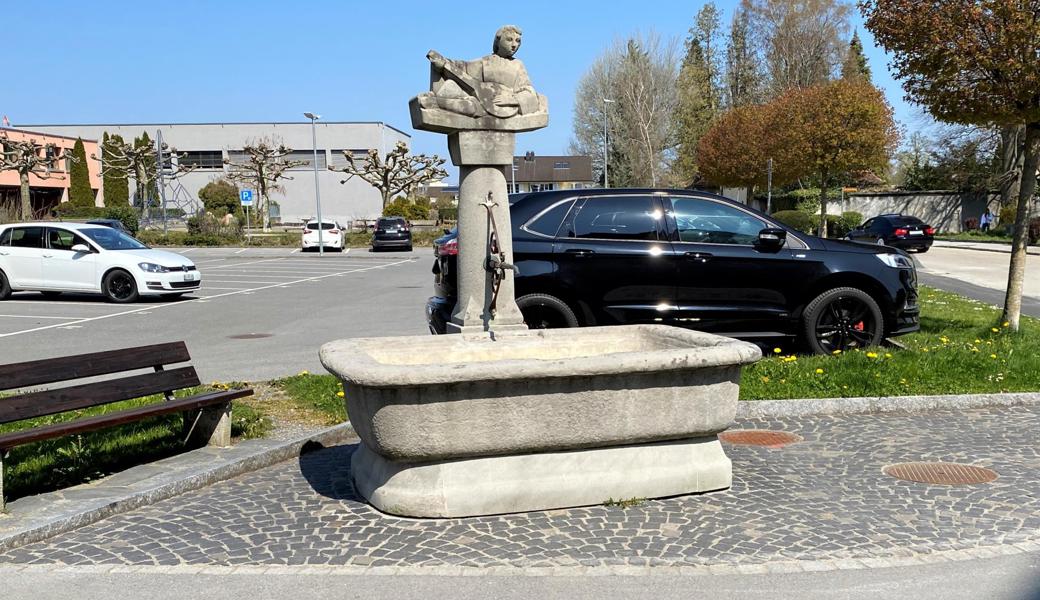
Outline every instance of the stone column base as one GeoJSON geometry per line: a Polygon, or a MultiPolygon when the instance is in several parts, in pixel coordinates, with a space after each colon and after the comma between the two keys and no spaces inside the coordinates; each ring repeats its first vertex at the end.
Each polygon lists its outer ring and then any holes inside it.
{"type": "Polygon", "coordinates": [[[485,457],[417,463],[398,463],[390,461],[361,444],[352,457],[351,468],[357,491],[380,511],[401,516],[427,518],[450,518],[543,510],[601,504],[610,500],[648,499],[724,489],[732,485],[732,463],[725,453],[716,435],[701,438],[585,450],[485,457]]]}

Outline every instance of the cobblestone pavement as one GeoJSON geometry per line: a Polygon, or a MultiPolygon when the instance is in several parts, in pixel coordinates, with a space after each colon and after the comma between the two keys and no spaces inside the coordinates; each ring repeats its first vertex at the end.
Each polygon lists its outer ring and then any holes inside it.
{"type": "Polygon", "coordinates": [[[298,460],[283,463],[0,555],[0,565],[321,565],[502,567],[762,565],[774,561],[870,560],[927,555],[940,551],[995,547],[1040,539],[1040,448],[1034,436],[1040,428],[1040,405],[909,414],[834,416],[741,420],[736,427],[781,429],[801,435],[805,441],[779,449],[744,446],[726,446],[734,464],[734,487],[724,492],[643,502],[634,507],[603,506],[481,518],[423,521],[384,516],[357,499],[350,484],[349,457],[355,446],[339,446],[307,453],[298,460]],[[991,483],[966,486],[932,486],[892,479],[881,473],[885,465],[908,461],[950,461],[993,468],[1000,476],[991,483]]]}

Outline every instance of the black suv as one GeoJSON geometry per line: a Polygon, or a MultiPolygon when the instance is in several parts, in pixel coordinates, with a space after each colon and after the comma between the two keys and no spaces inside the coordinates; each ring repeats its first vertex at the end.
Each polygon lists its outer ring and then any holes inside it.
{"type": "Polygon", "coordinates": [[[400,248],[409,251],[413,248],[412,236],[409,223],[402,217],[381,217],[376,222],[371,245],[373,252],[386,248],[400,248]]]}
{"type": "Polygon", "coordinates": [[[883,214],[868,220],[848,233],[847,238],[854,241],[884,245],[900,248],[906,250],[915,250],[922,253],[926,252],[934,242],[934,229],[916,217],[898,214],[883,214]]]}
{"type": "MultiPolygon", "coordinates": [[[[818,354],[878,344],[882,338],[917,331],[919,325],[914,261],[898,249],[813,237],[786,226],[757,211],[721,196],[688,190],[627,189],[540,192],[510,196],[513,229],[516,297],[526,322],[533,328],[642,323],[664,323],[743,338],[797,337],[818,354]]],[[[444,333],[455,303],[456,232],[435,241],[435,296],[428,301],[425,313],[432,332],[444,333]]]]}

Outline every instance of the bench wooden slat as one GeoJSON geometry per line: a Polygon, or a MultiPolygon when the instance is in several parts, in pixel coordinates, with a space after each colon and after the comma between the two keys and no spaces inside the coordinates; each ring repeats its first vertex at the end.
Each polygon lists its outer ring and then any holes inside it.
{"type": "Polygon", "coordinates": [[[239,389],[206,393],[190,397],[161,402],[150,405],[107,414],[94,416],[63,423],[58,423],[0,435],[0,449],[7,449],[32,442],[61,437],[67,435],[100,429],[132,422],[146,417],[198,409],[209,405],[218,404],[253,394],[253,389],[239,389]]]}
{"type": "Polygon", "coordinates": [[[101,405],[199,385],[200,381],[193,366],[188,366],[169,370],[130,376],[122,378],[24,394],[0,399],[0,423],[4,423],[101,405]]]}
{"type": "Polygon", "coordinates": [[[9,390],[44,384],[152,367],[189,361],[190,359],[185,343],[182,341],[131,348],[32,361],[13,364],[0,365],[0,390],[9,390]]]}

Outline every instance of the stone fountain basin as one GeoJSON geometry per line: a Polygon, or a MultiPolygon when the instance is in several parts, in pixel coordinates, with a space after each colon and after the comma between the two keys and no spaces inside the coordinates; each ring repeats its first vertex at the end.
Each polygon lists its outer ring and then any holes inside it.
{"type": "Polygon", "coordinates": [[[736,414],[741,366],[758,360],[762,354],[756,345],[714,335],[661,324],[499,332],[494,334],[363,338],[333,341],[322,346],[320,357],[324,366],[343,381],[349,419],[367,448],[393,461],[409,462],[602,447],[710,436],[727,428],[736,414]]]}

